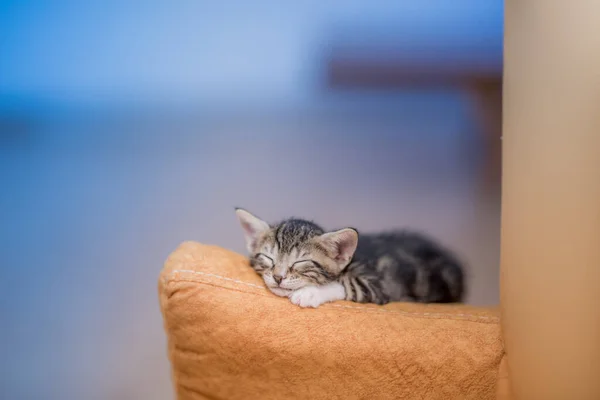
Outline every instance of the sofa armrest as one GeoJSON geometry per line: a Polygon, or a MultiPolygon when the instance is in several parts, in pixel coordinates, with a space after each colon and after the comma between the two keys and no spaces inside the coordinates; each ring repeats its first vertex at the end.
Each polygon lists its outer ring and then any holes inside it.
{"type": "Polygon", "coordinates": [[[499,365],[503,354],[497,311],[460,305],[432,305],[397,303],[382,306],[344,302],[328,303],[316,309],[302,309],[269,292],[242,255],[217,247],[186,241],[168,259],[159,279],[159,292],[177,398],[262,399],[402,398],[461,399],[495,399],[499,365]]]}

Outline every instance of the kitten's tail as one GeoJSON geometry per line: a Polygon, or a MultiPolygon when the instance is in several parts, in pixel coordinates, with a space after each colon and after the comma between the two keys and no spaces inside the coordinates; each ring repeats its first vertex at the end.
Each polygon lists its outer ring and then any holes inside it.
{"type": "Polygon", "coordinates": [[[429,291],[425,298],[426,302],[435,303],[453,303],[462,302],[464,297],[464,273],[461,264],[449,255],[445,255],[432,262],[429,265],[430,271],[429,291]]]}
{"type": "Polygon", "coordinates": [[[449,302],[462,302],[465,296],[464,274],[462,266],[456,261],[452,260],[448,260],[442,267],[441,276],[448,290],[449,297],[450,297],[449,302]]]}

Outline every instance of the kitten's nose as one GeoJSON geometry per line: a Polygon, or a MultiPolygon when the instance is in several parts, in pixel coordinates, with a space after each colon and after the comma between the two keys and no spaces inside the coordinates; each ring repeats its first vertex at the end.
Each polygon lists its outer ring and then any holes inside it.
{"type": "Polygon", "coordinates": [[[283,278],[281,275],[273,275],[273,278],[278,285],[280,284],[283,278]]]}

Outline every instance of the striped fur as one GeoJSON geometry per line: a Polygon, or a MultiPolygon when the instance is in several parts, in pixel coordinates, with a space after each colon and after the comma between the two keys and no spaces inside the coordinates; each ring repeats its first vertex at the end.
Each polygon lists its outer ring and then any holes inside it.
{"type": "Polygon", "coordinates": [[[245,233],[252,267],[262,276],[268,288],[278,295],[293,298],[293,293],[311,286],[322,287],[333,284],[343,285],[344,299],[354,302],[384,304],[392,301],[431,302],[445,303],[462,301],[464,290],[463,267],[451,253],[426,236],[412,232],[400,231],[358,237],[358,233],[350,228],[326,233],[320,226],[305,220],[292,218],[271,226],[244,210],[237,211],[245,233]]]}

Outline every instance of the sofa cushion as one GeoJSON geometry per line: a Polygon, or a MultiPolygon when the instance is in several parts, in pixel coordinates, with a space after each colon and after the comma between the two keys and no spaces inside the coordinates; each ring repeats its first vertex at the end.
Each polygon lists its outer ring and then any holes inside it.
{"type": "Polygon", "coordinates": [[[394,303],[383,306],[345,302],[328,303],[316,309],[304,309],[270,293],[243,256],[219,247],[186,241],[169,257],[161,273],[159,284],[160,301],[168,343],[169,357],[172,365],[175,390],[179,399],[478,399],[495,399],[498,371],[503,352],[497,311],[460,305],[433,305],[394,303]]]}

